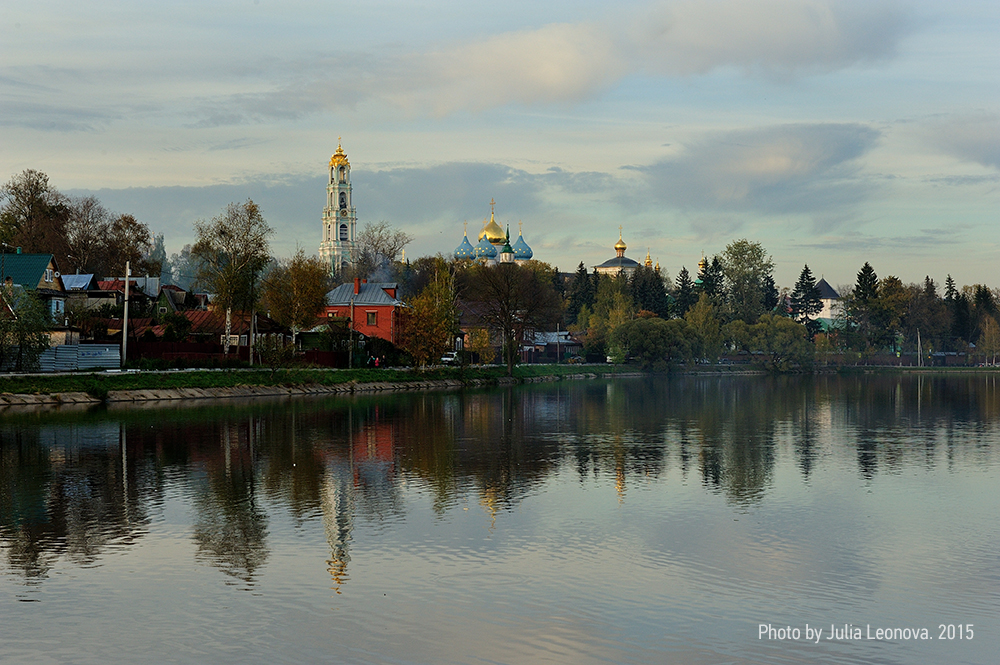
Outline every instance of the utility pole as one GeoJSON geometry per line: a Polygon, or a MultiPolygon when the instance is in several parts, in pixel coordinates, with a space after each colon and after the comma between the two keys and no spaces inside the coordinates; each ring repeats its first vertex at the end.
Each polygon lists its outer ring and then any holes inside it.
{"type": "Polygon", "coordinates": [[[126,268],[124,298],[124,312],[123,321],[122,340],[121,367],[124,367],[127,357],[127,345],[128,323],[129,299],[130,265],[130,262],[126,261],[126,268]]]}

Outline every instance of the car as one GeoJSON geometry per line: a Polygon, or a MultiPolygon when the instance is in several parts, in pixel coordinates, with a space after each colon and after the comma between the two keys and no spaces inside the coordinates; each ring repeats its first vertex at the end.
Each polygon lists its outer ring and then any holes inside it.
{"type": "Polygon", "coordinates": [[[453,351],[445,352],[441,359],[440,363],[447,365],[455,365],[460,363],[459,357],[457,352],[453,351]]]}
{"type": "Polygon", "coordinates": [[[581,364],[585,362],[584,358],[578,355],[574,355],[566,361],[570,364],[581,364]]]}

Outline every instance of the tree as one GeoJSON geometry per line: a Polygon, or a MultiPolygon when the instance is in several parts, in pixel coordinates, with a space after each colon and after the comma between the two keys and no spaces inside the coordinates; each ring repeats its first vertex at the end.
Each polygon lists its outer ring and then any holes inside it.
{"type": "Polygon", "coordinates": [[[722,265],[728,297],[727,301],[732,318],[740,319],[749,324],[754,323],[764,313],[765,293],[765,279],[773,272],[773,263],[761,244],[744,239],[740,239],[729,244],[724,251],[722,265]]]}
{"type": "Polygon", "coordinates": [[[685,314],[684,318],[690,326],[696,337],[697,343],[694,349],[697,356],[712,360],[716,359],[722,350],[722,341],[721,322],[718,316],[716,307],[713,303],[712,299],[707,293],[703,293],[696,304],[685,314]]]}
{"type": "Polygon", "coordinates": [[[330,287],[330,277],[327,264],[316,257],[307,257],[300,247],[292,258],[280,261],[269,270],[262,279],[261,288],[261,303],[270,318],[291,330],[293,344],[298,332],[312,328],[316,323],[326,303],[326,295],[330,287]]]}
{"type": "Polygon", "coordinates": [[[91,196],[71,201],[70,212],[66,230],[71,263],[65,267],[66,270],[75,269],[85,274],[97,274],[104,276],[101,270],[101,262],[105,253],[104,242],[107,236],[111,216],[96,197],[91,196]]]}
{"type": "Polygon", "coordinates": [[[161,265],[156,265],[148,260],[154,246],[153,235],[148,226],[129,214],[121,214],[114,217],[108,226],[102,246],[102,264],[99,273],[105,276],[124,276],[126,272],[126,263],[130,264],[132,274],[160,275],[161,265]]]}
{"type": "Polygon", "coordinates": [[[715,300],[717,304],[721,301],[724,294],[724,272],[722,260],[716,255],[711,260],[703,259],[700,264],[698,278],[696,283],[699,291],[707,295],[715,300]]]}
{"type": "Polygon", "coordinates": [[[550,282],[530,267],[513,264],[503,264],[488,266],[476,264],[463,273],[465,284],[463,291],[468,302],[475,307],[479,317],[487,327],[493,330],[501,342],[503,358],[510,376],[513,372],[513,367],[519,356],[519,347],[528,336],[556,322],[560,314],[560,302],[550,282]]]}
{"type": "Polygon", "coordinates": [[[652,268],[640,265],[633,273],[630,279],[630,290],[636,309],[650,311],[665,319],[670,316],[670,300],[666,292],[665,286],[659,273],[652,268]]]}
{"type": "Polygon", "coordinates": [[[371,278],[377,271],[393,262],[406,246],[412,241],[413,237],[401,230],[392,227],[387,223],[382,221],[376,224],[366,224],[356,237],[357,255],[353,275],[344,275],[344,277],[354,277],[371,278]]]}
{"type": "Polygon", "coordinates": [[[992,365],[996,365],[996,359],[998,354],[1000,354],[1000,327],[995,318],[991,316],[987,316],[983,324],[983,328],[979,338],[978,351],[983,354],[984,361],[992,365]]]}
{"type": "Polygon", "coordinates": [[[66,197],[49,185],[48,176],[38,171],[27,169],[4,184],[0,190],[0,240],[12,246],[20,246],[27,253],[53,253],[59,266],[67,265],[69,249],[66,239],[66,229],[70,212],[66,197]]]}
{"type": "Polygon", "coordinates": [[[614,333],[616,345],[624,349],[627,355],[638,362],[644,367],[659,371],[665,371],[671,363],[686,360],[692,357],[692,350],[696,343],[695,334],[687,322],[682,319],[665,320],[660,318],[638,318],[622,324],[614,333]]]}
{"type": "Polygon", "coordinates": [[[581,309],[586,306],[592,309],[596,295],[596,289],[594,281],[586,269],[585,264],[581,260],[570,285],[567,301],[566,318],[568,324],[576,323],[581,309]]]}
{"type": "Polygon", "coordinates": [[[597,275],[597,288],[593,311],[587,311],[586,307],[582,308],[578,319],[581,324],[586,319],[587,333],[583,344],[589,354],[608,355],[615,359],[624,360],[624,351],[615,345],[614,332],[616,328],[634,317],[635,311],[627,278],[623,276],[611,277],[604,275],[597,275]]]}
{"type": "Polygon", "coordinates": [[[698,295],[695,290],[694,284],[691,279],[688,271],[686,267],[682,267],[675,281],[674,299],[675,303],[675,314],[682,318],[686,313],[698,300],[698,295]]]}
{"type": "Polygon", "coordinates": [[[16,372],[38,370],[38,361],[43,351],[49,348],[49,340],[48,329],[51,323],[50,316],[44,305],[34,294],[10,285],[1,285],[0,290],[0,367],[9,366],[16,372]]]}
{"type": "Polygon", "coordinates": [[[768,368],[774,371],[786,371],[811,364],[814,353],[814,346],[808,341],[805,326],[788,318],[770,314],[763,314],[757,323],[749,327],[751,338],[751,349],[757,352],[768,368]]]}
{"type": "Polygon", "coordinates": [[[812,318],[821,311],[823,306],[816,280],[813,276],[807,264],[802,270],[791,295],[791,310],[792,318],[805,326],[810,339],[814,338],[820,327],[819,322],[812,318]]]}
{"type": "Polygon", "coordinates": [[[233,307],[241,306],[248,312],[255,303],[257,294],[255,288],[258,274],[269,261],[269,237],[273,234],[273,230],[264,219],[259,208],[251,199],[242,204],[230,203],[225,211],[208,222],[201,220],[195,222],[196,242],[190,253],[202,263],[199,277],[213,293],[216,304],[226,309],[226,353],[231,332],[231,316],[233,307]]]}
{"type": "Polygon", "coordinates": [[[469,332],[469,340],[466,348],[471,352],[477,355],[481,364],[490,364],[495,357],[495,350],[490,339],[489,330],[482,328],[475,328],[469,332]]]}
{"type": "Polygon", "coordinates": [[[413,357],[415,363],[420,366],[439,360],[446,351],[453,349],[454,335],[457,329],[458,316],[455,298],[454,279],[446,263],[441,259],[433,279],[419,294],[410,300],[409,307],[403,314],[400,325],[400,346],[413,357]]]}
{"type": "Polygon", "coordinates": [[[854,292],[855,299],[861,303],[865,303],[876,298],[878,294],[878,277],[871,265],[866,261],[862,268],[857,275],[857,280],[854,292]]]}

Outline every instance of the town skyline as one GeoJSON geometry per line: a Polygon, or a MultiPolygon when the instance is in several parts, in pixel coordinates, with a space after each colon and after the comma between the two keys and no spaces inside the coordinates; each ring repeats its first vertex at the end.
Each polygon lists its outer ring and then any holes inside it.
{"type": "Polygon", "coordinates": [[[1000,56],[991,42],[1000,27],[1000,9],[989,3],[876,2],[865,5],[815,0],[770,0],[755,3],[631,2],[613,13],[602,3],[469,8],[446,2],[425,9],[396,1],[356,7],[239,2],[136,10],[114,0],[90,8],[58,1],[35,7],[5,7],[0,33],[3,140],[0,155],[5,180],[29,167],[47,173],[53,186],[72,196],[95,194],[109,209],[132,214],[166,237],[168,254],[193,241],[193,221],[214,217],[230,202],[253,198],[277,231],[273,251],[287,257],[298,246],[315,255],[320,241],[327,165],[341,138],[350,161],[359,226],[384,221],[415,236],[407,256],[451,254],[461,241],[464,221],[473,237],[495,198],[498,222],[516,235],[519,221],[537,258],[570,273],[581,260],[590,268],[611,257],[621,224],[629,258],[641,261],[648,250],[672,277],[740,237],[760,242],[774,258],[776,282],[790,287],[804,263],[835,287],[852,282],[864,261],[909,283],[951,274],[958,284],[995,283],[1000,203],[1000,56]]]}

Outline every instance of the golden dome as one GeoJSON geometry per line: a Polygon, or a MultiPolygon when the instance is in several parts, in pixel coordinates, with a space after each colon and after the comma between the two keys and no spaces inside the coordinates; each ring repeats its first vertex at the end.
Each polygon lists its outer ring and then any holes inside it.
{"type": "Polygon", "coordinates": [[[623,240],[620,232],[619,240],[615,243],[614,247],[615,251],[620,250],[624,252],[627,248],[627,246],[623,240]]]}
{"type": "Polygon", "coordinates": [[[495,205],[495,201],[491,200],[491,213],[489,222],[484,221],[484,226],[479,235],[477,240],[482,240],[484,235],[491,244],[498,244],[504,242],[506,238],[504,231],[495,221],[493,206],[495,205]]]}
{"type": "Polygon", "coordinates": [[[346,166],[350,166],[348,159],[341,146],[340,140],[338,137],[338,147],[335,153],[331,158],[330,163],[330,167],[346,166]]]}
{"type": "Polygon", "coordinates": [[[648,268],[652,268],[653,263],[652,262],[649,249],[647,249],[647,254],[646,256],[644,265],[648,268]]]}

